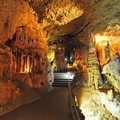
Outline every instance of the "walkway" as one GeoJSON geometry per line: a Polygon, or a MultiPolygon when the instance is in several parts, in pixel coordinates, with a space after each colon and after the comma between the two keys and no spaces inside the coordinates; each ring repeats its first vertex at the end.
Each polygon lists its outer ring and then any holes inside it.
{"type": "Polygon", "coordinates": [[[69,101],[68,92],[68,88],[66,87],[55,87],[52,91],[45,96],[39,100],[36,101],[29,104],[24,105],[18,108],[13,111],[2,116],[0,116],[0,120],[72,120],[72,118],[69,113],[69,106],[68,99],[69,101]]]}

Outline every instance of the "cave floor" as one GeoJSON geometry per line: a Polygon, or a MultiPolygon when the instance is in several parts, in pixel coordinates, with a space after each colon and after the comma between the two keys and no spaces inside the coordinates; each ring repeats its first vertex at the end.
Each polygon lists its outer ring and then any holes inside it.
{"type": "Polygon", "coordinates": [[[54,87],[52,91],[50,92],[45,96],[38,100],[28,104],[26,104],[8,113],[4,115],[0,116],[0,120],[72,120],[72,118],[70,114],[69,106],[69,102],[68,89],[67,87],[54,87]]]}

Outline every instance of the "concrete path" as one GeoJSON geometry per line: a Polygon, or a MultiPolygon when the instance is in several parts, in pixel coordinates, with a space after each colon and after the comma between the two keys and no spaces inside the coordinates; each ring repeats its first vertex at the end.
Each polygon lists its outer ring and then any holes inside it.
{"type": "Polygon", "coordinates": [[[0,120],[72,120],[72,118],[70,114],[69,113],[69,103],[68,88],[66,87],[55,87],[52,91],[45,96],[41,98],[42,99],[36,101],[29,104],[24,105],[18,108],[13,111],[2,116],[0,116],[0,120]]]}

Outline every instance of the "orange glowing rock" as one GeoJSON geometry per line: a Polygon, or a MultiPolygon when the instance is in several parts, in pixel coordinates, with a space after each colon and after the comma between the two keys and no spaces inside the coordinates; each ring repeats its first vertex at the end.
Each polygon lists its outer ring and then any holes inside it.
{"type": "Polygon", "coordinates": [[[113,60],[113,57],[116,52],[120,53],[120,49],[119,45],[120,41],[120,33],[118,28],[116,27],[110,27],[109,29],[104,32],[100,32],[98,33],[94,36],[95,38],[96,44],[96,48],[98,55],[99,60],[102,66],[103,65],[107,63],[109,62],[106,60],[106,54],[105,50],[107,45],[107,42],[109,42],[110,54],[110,60],[113,60]]]}

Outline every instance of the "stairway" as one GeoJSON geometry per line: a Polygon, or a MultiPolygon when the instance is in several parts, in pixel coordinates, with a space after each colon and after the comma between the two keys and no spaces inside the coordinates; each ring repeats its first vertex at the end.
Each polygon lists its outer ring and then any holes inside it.
{"type": "Polygon", "coordinates": [[[52,86],[55,87],[68,87],[68,80],[71,82],[72,81],[74,77],[74,73],[72,72],[55,72],[54,75],[54,82],[52,86]]]}

